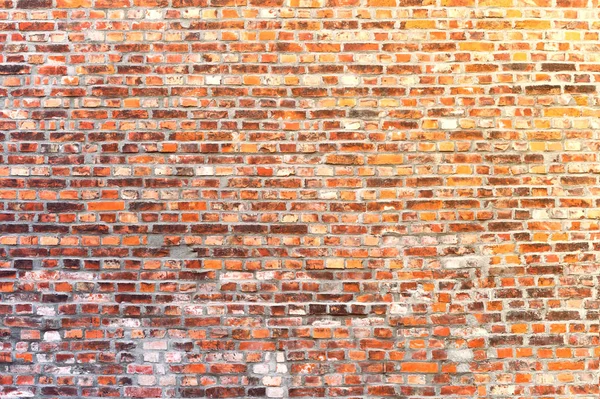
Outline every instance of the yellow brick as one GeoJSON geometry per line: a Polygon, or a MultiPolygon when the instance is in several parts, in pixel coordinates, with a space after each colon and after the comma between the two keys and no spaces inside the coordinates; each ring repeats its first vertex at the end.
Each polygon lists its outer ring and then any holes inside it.
{"type": "Polygon", "coordinates": [[[526,53],[522,53],[518,52],[520,53],[514,53],[512,57],[513,61],[527,61],[528,59],[528,54],[526,53]]]}
{"type": "Polygon", "coordinates": [[[442,0],[441,5],[444,7],[471,7],[475,5],[475,0],[442,0]]]}
{"type": "Polygon", "coordinates": [[[419,151],[429,151],[427,152],[434,151],[436,150],[435,144],[431,143],[419,143],[419,151]]]}
{"type": "Polygon", "coordinates": [[[395,7],[397,4],[396,0],[368,0],[367,4],[368,6],[377,7],[395,7]]]}
{"type": "Polygon", "coordinates": [[[399,101],[392,99],[382,99],[384,100],[380,100],[380,106],[383,107],[398,107],[399,105],[399,101]]]}
{"type": "Polygon", "coordinates": [[[576,116],[580,116],[581,112],[579,109],[575,108],[564,108],[560,107],[562,108],[549,108],[544,110],[544,115],[550,117],[555,117],[576,116]]]}
{"type": "Polygon", "coordinates": [[[551,151],[562,151],[563,147],[561,143],[559,142],[550,142],[552,143],[548,143],[548,150],[551,151]]]}
{"type": "Polygon", "coordinates": [[[344,259],[340,259],[342,258],[338,259],[327,259],[326,262],[326,268],[330,268],[343,269],[344,267],[344,259]]]}
{"type": "Polygon", "coordinates": [[[539,129],[547,129],[551,128],[551,121],[546,119],[538,119],[534,120],[534,126],[539,129]]]}
{"type": "Polygon", "coordinates": [[[434,221],[438,218],[437,217],[436,213],[427,212],[423,212],[419,214],[421,220],[426,221],[434,221]]]}
{"type": "Polygon", "coordinates": [[[600,210],[588,210],[587,213],[587,218],[594,219],[600,219],[600,210]]]}
{"type": "Polygon", "coordinates": [[[475,42],[463,42],[459,43],[459,49],[463,51],[493,51],[495,47],[495,43],[475,42]]]}
{"type": "Polygon", "coordinates": [[[376,19],[392,19],[394,14],[393,14],[392,10],[378,9],[375,11],[375,15],[376,19]]]}
{"type": "Polygon", "coordinates": [[[544,142],[534,142],[530,143],[530,149],[533,151],[545,151],[546,147],[546,146],[544,142]]]}
{"type": "Polygon", "coordinates": [[[263,41],[267,40],[271,41],[276,39],[276,32],[274,31],[264,31],[259,33],[259,39],[263,41]]]}
{"type": "Polygon", "coordinates": [[[424,120],[422,123],[422,128],[425,129],[437,129],[438,127],[438,122],[435,120],[424,120]]]}
{"type": "Polygon", "coordinates": [[[598,110],[590,108],[583,108],[582,112],[582,116],[587,117],[593,117],[595,118],[600,117],[600,110],[598,110]]]}
{"type": "Polygon", "coordinates": [[[472,172],[472,167],[467,165],[458,165],[456,169],[456,173],[459,174],[471,174],[472,172]]]}
{"type": "Polygon", "coordinates": [[[551,22],[547,20],[524,20],[520,21],[516,21],[515,25],[515,29],[534,30],[546,30],[551,28],[552,26],[551,22]]]}
{"type": "Polygon", "coordinates": [[[551,235],[551,240],[554,241],[568,241],[569,239],[569,234],[562,232],[558,232],[560,233],[555,233],[551,235]]]}
{"type": "Polygon", "coordinates": [[[439,150],[442,151],[446,152],[453,151],[455,150],[455,146],[454,142],[440,142],[438,146],[439,150]]]}
{"type": "Polygon", "coordinates": [[[280,57],[282,63],[295,63],[297,62],[297,58],[296,55],[288,54],[281,54],[280,57]]]}
{"type": "Polygon", "coordinates": [[[521,257],[520,257],[516,255],[510,255],[506,257],[505,256],[504,261],[507,263],[505,264],[514,265],[520,265],[521,263],[521,257]]]}
{"type": "Polygon", "coordinates": [[[513,0],[479,0],[478,6],[481,7],[511,7],[515,4],[513,0]]]}
{"type": "MultiPolygon", "coordinates": [[[[518,9],[508,9],[506,13],[506,18],[513,19],[519,19],[523,17],[523,13],[518,9]]],[[[528,1],[530,0],[526,0],[528,1]]]]}
{"type": "Polygon", "coordinates": [[[411,29],[434,29],[436,28],[436,24],[435,20],[431,19],[433,20],[410,20],[406,21],[404,26],[406,30],[411,29]]]}
{"type": "Polygon", "coordinates": [[[546,167],[543,165],[536,165],[531,167],[530,172],[536,174],[546,174],[547,172],[546,167]]]}

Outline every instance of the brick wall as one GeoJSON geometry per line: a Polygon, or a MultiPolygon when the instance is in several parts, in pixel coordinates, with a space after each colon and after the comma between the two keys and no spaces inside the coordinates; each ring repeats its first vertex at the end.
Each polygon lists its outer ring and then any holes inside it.
{"type": "Polygon", "coordinates": [[[268,398],[481,398],[598,399],[600,395],[600,202],[599,67],[600,11],[597,0],[0,0],[0,397],[268,398]]]}

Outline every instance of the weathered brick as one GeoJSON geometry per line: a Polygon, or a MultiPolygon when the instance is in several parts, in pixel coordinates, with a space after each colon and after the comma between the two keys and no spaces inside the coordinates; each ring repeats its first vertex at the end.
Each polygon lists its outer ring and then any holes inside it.
{"type": "Polygon", "coordinates": [[[0,64],[0,75],[5,75],[24,74],[28,74],[31,70],[31,66],[27,65],[13,64],[0,64]]]}
{"type": "Polygon", "coordinates": [[[24,9],[30,9],[51,8],[52,6],[52,1],[50,0],[18,0],[17,3],[17,8],[24,9]]]}
{"type": "Polygon", "coordinates": [[[598,121],[595,1],[559,0],[0,0],[3,55],[0,61],[0,165],[0,397],[241,398],[380,398],[590,398],[599,396],[598,274],[598,121]]]}

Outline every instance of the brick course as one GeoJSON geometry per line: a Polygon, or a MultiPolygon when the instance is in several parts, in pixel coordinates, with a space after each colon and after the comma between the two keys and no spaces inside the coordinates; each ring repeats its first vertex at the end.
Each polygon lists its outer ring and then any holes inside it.
{"type": "Polygon", "coordinates": [[[479,398],[600,399],[600,133],[599,59],[600,15],[598,0],[0,0],[0,366],[0,398],[116,397],[129,398],[479,398]]]}

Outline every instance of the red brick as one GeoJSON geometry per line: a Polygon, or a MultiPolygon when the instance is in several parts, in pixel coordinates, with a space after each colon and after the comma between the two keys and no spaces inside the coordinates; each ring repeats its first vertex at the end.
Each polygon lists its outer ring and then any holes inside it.
{"type": "Polygon", "coordinates": [[[0,59],[0,257],[0,397],[221,398],[419,398],[598,397],[599,224],[597,86],[595,0],[128,0],[0,0],[2,55],[0,59]]]}

